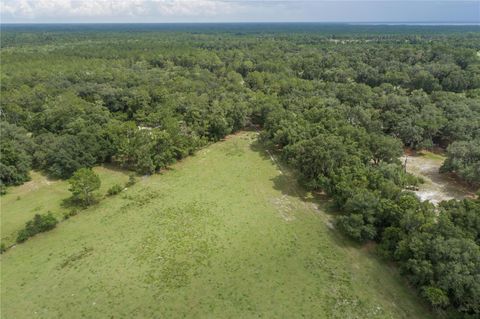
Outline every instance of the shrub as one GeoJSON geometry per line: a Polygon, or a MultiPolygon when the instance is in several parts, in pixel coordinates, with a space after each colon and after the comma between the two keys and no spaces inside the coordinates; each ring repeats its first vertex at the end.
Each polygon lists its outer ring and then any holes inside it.
{"type": "Polygon", "coordinates": [[[119,184],[115,184],[107,190],[107,195],[109,196],[113,196],[118,194],[124,189],[119,184]]]}
{"type": "Polygon", "coordinates": [[[125,186],[128,187],[133,186],[136,182],[136,178],[134,173],[130,173],[132,174],[129,174],[129,179],[125,186]]]}
{"type": "Polygon", "coordinates": [[[51,212],[44,215],[36,214],[33,219],[29,221],[25,224],[25,228],[19,231],[16,242],[20,243],[25,241],[29,238],[39,233],[47,231],[55,228],[58,222],[51,212]]]}
{"type": "Polygon", "coordinates": [[[442,289],[430,286],[427,286],[422,288],[422,296],[428,300],[434,307],[438,307],[442,308],[448,306],[449,302],[449,299],[447,295],[442,289]]]}
{"type": "Polygon", "coordinates": [[[6,247],[5,243],[1,243],[0,246],[0,254],[5,252],[6,251],[6,247]]]}
{"type": "Polygon", "coordinates": [[[6,185],[2,182],[0,180],[0,195],[5,195],[7,193],[7,189],[6,185]]]}
{"type": "Polygon", "coordinates": [[[19,231],[16,241],[18,242],[16,243],[21,243],[25,241],[30,237],[32,236],[27,229],[23,229],[19,231]]]}
{"type": "Polygon", "coordinates": [[[77,215],[79,211],[77,209],[73,209],[68,212],[64,213],[63,218],[64,216],[64,220],[66,220],[73,216],[77,215]]]}

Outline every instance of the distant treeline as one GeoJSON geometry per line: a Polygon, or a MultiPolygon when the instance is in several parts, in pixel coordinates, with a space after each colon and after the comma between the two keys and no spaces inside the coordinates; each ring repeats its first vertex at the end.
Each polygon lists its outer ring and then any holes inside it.
{"type": "Polygon", "coordinates": [[[437,146],[445,148],[448,157],[441,170],[455,173],[473,185],[480,184],[480,36],[475,27],[390,27],[326,25],[224,26],[206,25],[189,32],[186,26],[167,26],[160,31],[145,24],[126,31],[127,25],[98,31],[71,25],[59,30],[51,26],[38,26],[35,31],[23,26],[3,26],[1,58],[1,149],[0,176],[2,185],[18,185],[28,180],[31,168],[41,170],[54,177],[67,178],[81,168],[109,162],[142,174],[153,173],[190,154],[200,147],[252,124],[263,126],[262,139],[299,171],[306,187],[323,191],[332,197],[341,215],[337,220],[338,228],[358,241],[376,240],[384,257],[397,261],[404,273],[434,307],[448,311],[450,316],[471,317],[480,316],[480,203],[476,200],[443,202],[437,208],[404,190],[420,181],[405,172],[398,159],[404,146],[416,149],[437,146]]]}

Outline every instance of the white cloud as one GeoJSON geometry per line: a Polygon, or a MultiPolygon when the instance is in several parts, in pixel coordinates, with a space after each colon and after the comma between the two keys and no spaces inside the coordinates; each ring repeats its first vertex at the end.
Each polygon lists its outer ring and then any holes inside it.
{"type": "Polygon", "coordinates": [[[221,15],[234,11],[238,3],[213,0],[0,0],[1,5],[0,8],[2,17],[9,19],[29,19],[36,20],[49,19],[57,17],[67,18],[124,17],[199,17],[209,17],[221,15]]]}
{"type": "Polygon", "coordinates": [[[373,21],[417,21],[476,22],[480,21],[480,0],[0,0],[0,12],[1,22],[15,22],[19,23],[32,22],[40,23],[113,22],[199,22],[274,21],[320,21],[324,22],[373,21]]]}

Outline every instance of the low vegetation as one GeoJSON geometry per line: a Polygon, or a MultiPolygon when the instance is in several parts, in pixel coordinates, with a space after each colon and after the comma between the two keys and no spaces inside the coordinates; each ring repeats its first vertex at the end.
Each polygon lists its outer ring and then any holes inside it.
{"type": "MultiPolygon", "coordinates": [[[[0,198],[1,207],[0,212],[1,226],[1,242],[6,248],[16,243],[17,234],[24,226],[27,221],[32,220],[35,214],[44,214],[50,211],[56,219],[61,220],[67,215],[73,212],[80,212],[82,208],[65,205],[63,202],[71,196],[69,189],[69,182],[62,180],[53,180],[36,171],[30,172],[31,180],[20,186],[9,187],[7,193],[0,198]]],[[[116,183],[127,183],[129,174],[124,171],[105,167],[94,167],[93,170],[99,175],[102,184],[98,192],[100,196],[104,196],[109,188],[116,183]]]]}
{"type": "Polygon", "coordinates": [[[119,194],[123,189],[123,187],[118,184],[116,184],[107,190],[107,195],[109,196],[113,196],[119,194]]]}
{"type": "Polygon", "coordinates": [[[33,236],[39,233],[47,231],[55,228],[58,222],[56,218],[51,214],[53,213],[49,212],[43,215],[37,213],[32,220],[27,222],[24,228],[18,234],[16,241],[19,243],[25,242],[28,238],[33,236]]]}

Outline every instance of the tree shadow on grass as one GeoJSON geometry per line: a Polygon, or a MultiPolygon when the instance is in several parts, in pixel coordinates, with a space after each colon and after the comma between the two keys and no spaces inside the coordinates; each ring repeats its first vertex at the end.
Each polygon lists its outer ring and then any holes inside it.
{"type": "MultiPolygon", "coordinates": [[[[257,140],[250,144],[250,149],[261,155],[263,159],[274,163],[279,171],[279,174],[271,179],[274,189],[279,190],[284,195],[295,197],[306,203],[313,204],[318,214],[325,214],[321,219],[326,223],[328,230],[328,235],[338,247],[347,250],[347,254],[351,254],[355,255],[357,251],[368,259],[383,265],[395,276],[393,280],[400,282],[411,294],[417,294],[416,290],[412,289],[408,282],[404,277],[400,276],[397,266],[393,263],[386,260],[380,255],[376,249],[377,245],[373,241],[362,243],[353,240],[341,233],[334,225],[334,217],[341,213],[334,207],[333,200],[324,193],[316,191],[309,191],[307,187],[300,182],[299,175],[285,163],[280,160],[278,153],[276,155],[274,150],[267,151],[266,146],[260,141],[257,140]]],[[[429,306],[424,304],[425,308],[429,306]]]]}
{"type": "Polygon", "coordinates": [[[109,170],[121,173],[128,174],[133,172],[125,168],[121,167],[121,166],[114,163],[104,163],[100,166],[102,167],[109,170]]]}
{"type": "Polygon", "coordinates": [[[261,155],[264,160],[272,162],[277,167],[279,174],[270,180],[274,183],[274,189],[279,191],[284,195],[290,196],[298,198],[304,202],[315,205],[317,208],[330,215],[335,215],[337,214],[332,201],[325,193],[318,191],[310,191],[306,186],[301,184],[298,173],[296,172],[280,159],[278,154],[275,154],[275,151],[271,150],[267,150],[265,146],[258,140],[251,143],[250,148],[261,155]]]}
{"type": "Polygon", "coordinates": [[[263,160],[271,162],[277,167],[279,174],[271,179],[274,189],[279,191],[284,195],[294,197],[311,206],[310,211],[314,212],[319,215],[328,229],[328,234],[338,246],[344,249],[354,248],[363,250],[368,258],[380,259],[378,255],[373,251],[363,249],[365,243],[359,243],[349,238],[340,232],[335,226],[335,217],[341,213],[336,209],[332,199],[324,193],[319,191],[311,191],[304,185],[300,181],[298,173],[296,172],[285,163],[280,160],[278,152],[271,150],[267,151],[267,147],[261,141],[257,140],[250,144],[251,150],[260,154],[263,160]]]}

